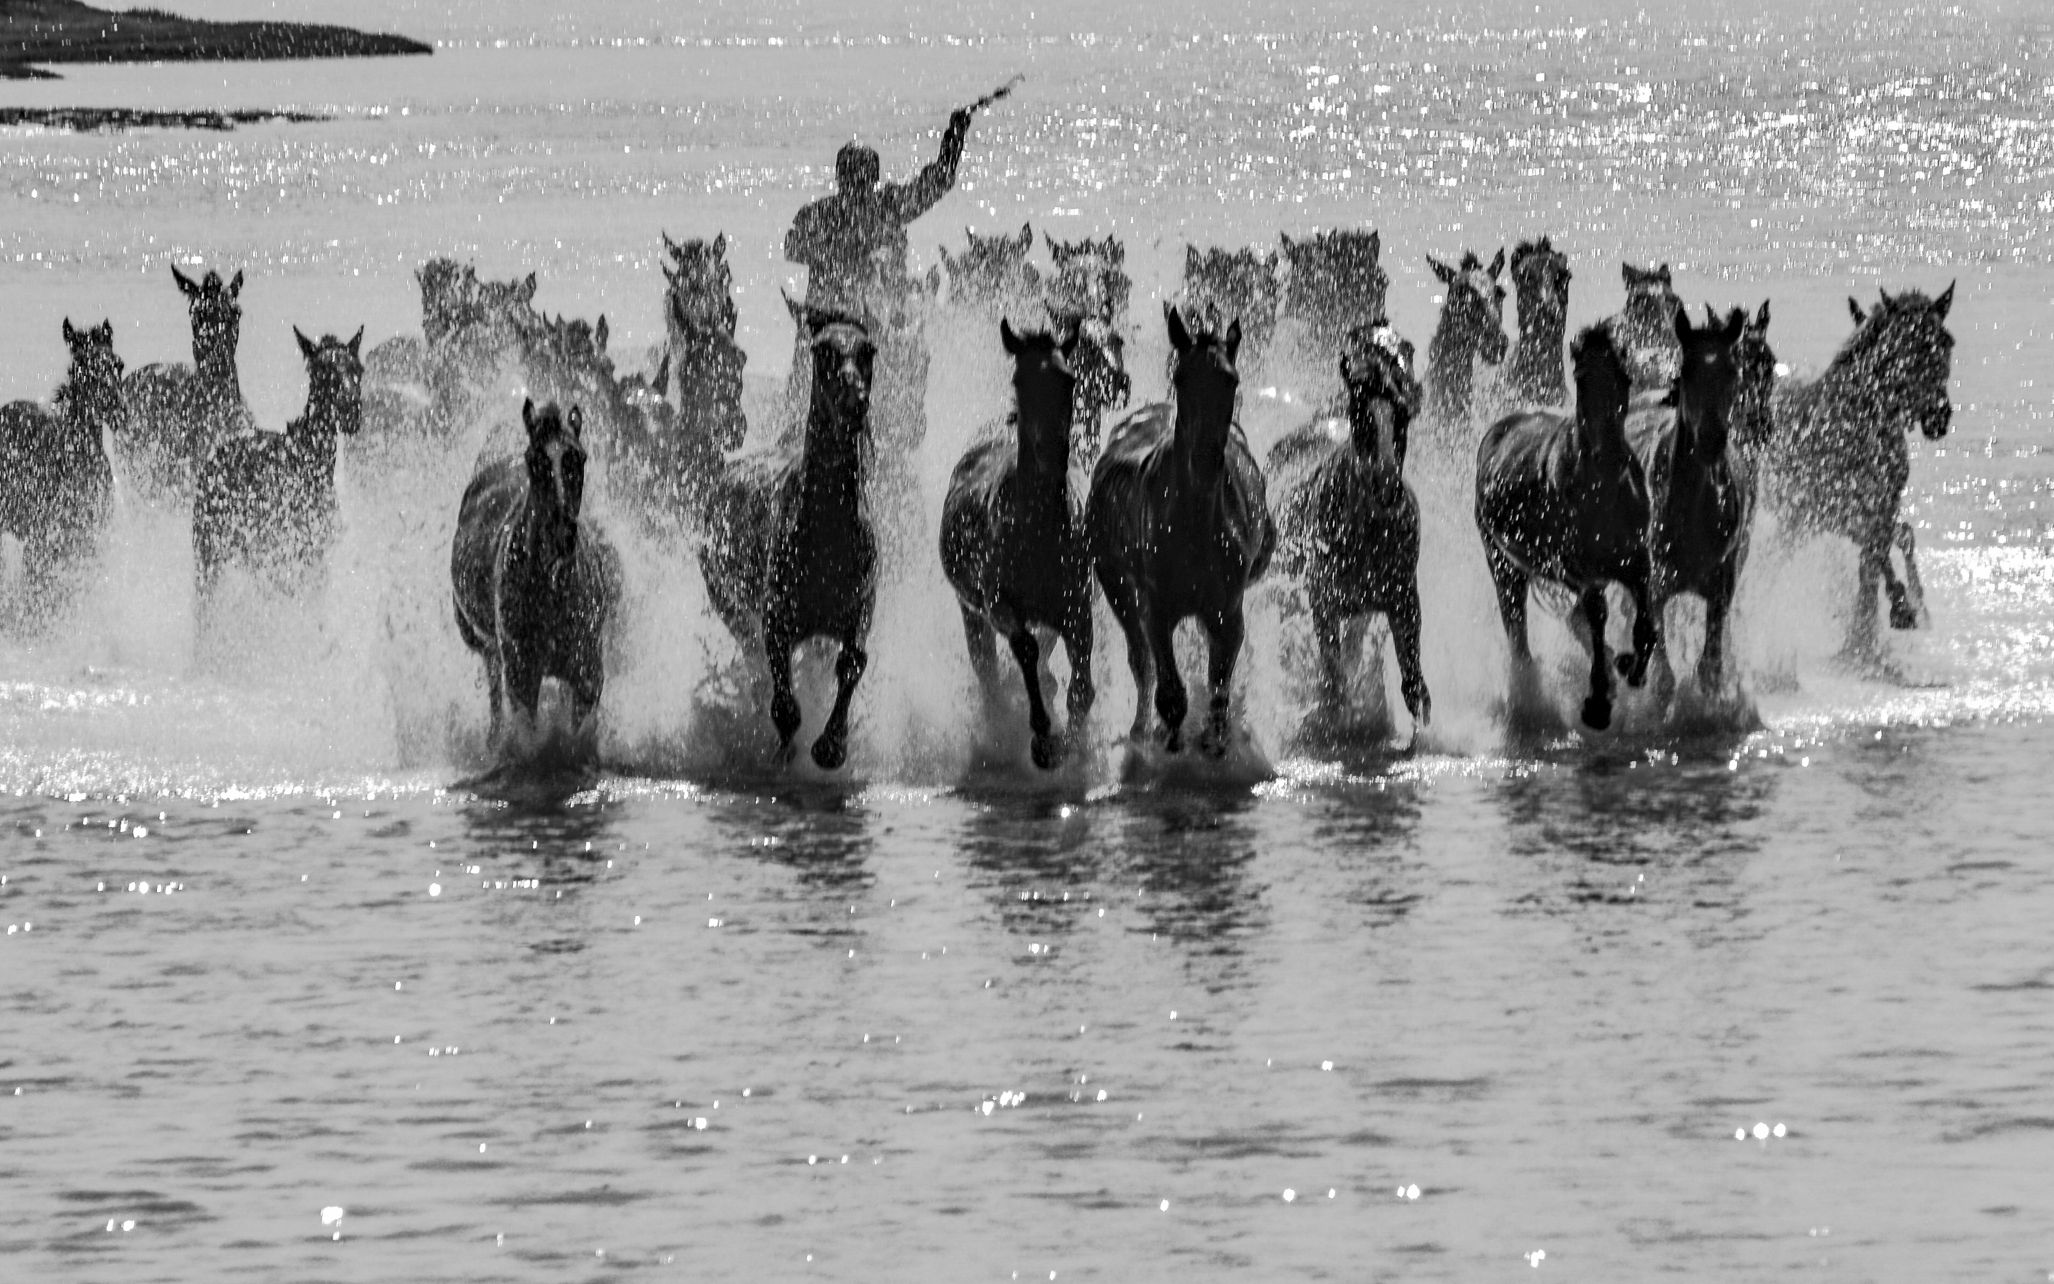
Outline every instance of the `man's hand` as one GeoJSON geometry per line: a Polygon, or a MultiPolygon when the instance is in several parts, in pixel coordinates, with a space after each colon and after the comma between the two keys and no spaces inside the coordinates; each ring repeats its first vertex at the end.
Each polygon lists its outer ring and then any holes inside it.
{"type": "Polygon", "coordinates": [[[966,133],[971,123],[973,114],[970,108],[965,107],[956,109],[949,118],[949,131],[961,134],[966,133]]]}

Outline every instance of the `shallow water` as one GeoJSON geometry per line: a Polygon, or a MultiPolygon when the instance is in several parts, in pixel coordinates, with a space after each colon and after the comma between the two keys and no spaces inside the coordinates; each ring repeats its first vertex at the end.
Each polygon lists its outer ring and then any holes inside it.
{"type": "MultiPolygon", "coordinates": [[[[1394,321],[1424,349],[1437,301],[1424,261],[1547,231],[1573,255],[1572,323],[1617,308],[1617,260],[1672,262],[1686,302],[1772,303],[1778,355],[1816,371],[1848,331],[1845,296],[1958,281],[1953,435],[1913,445],[1912,492],[1932,627],[1889,637],[1881,666],[1840,662],[1851,553],[1759,532],[1736,627],[1746,705],[1685,728],[1629,700],[1619,735],[1506,730],[1502,647],[1452,442],[1417,449],[1433,727],[1406,753],[1372,727],[1341,752],[1301,744],[1303,628],[1265,593],[1251,628],[1242,751],[1217,773],[1128,762],[1113,741],[1132,708],[1115,630],[1101,626],[1094,749],[1051,781],[1025,767],[1024,735],[964,725],[969,679],[947,590],[921,567],[886,589],[846,780],[777,771],[688,553],[620,534],[636,599],[594,770],[497,772],[481,798],[483,682],[447,619],[446,554],[456,498],[490,422],[441,450],[357,442],[342,466],[343,536],[327,601],[302,611],[253,598],[231,645],[195,648],[182,518],[124,500],[104,579],[58,638],[0,647],[0,1254],[22,1278],[560,1279],[625,1266],[720,1278],[1472,1278],[1533,1269],[1588,1278],[2040,1279],[2053,1272],[2046,924],[2054,910],[2043,768],[2054,747],[2054,470],[2049,467],[2053,30],[2030,6],[1920,6],[1887,18],[1760,4],[1714,23],[1667,6],[1579,5],[1575,19],[1498,2],[1425,23],[1394,7],[1317,5],[1259,19],[1210,2],[1135,21],[1086,5],[835,5],[356,7],[348,20],[440,41],[425,61],[64,69],[64,81],[0,85],[6,104],[314,109],[334,119],[213,134],[0,132],[3,395],[45,397],[62,372],[58,319],[111,317],[128,364],[183,356],[188,330],[167,262],[246,268],[243,382],[261,421],[282,425],[305,394],[291,331],[417,331],[413,265],[452,252],[501,277],[536,269],[547,310],[609,316],[624,365],[661,337],[656,233],[730,235],[752,374],[782,375],[781,230],[852,132],[903,172],[925,158],[947,109],[1024,68],[1023,92],[975,126],[959,192],[914,230],[921,263],[963,226],[1121,234],[1136,282],[1131,367],[1150,396],[1164,366],[1157,307],[1190,240],[1242,244],[1345,220],[1382,229],[1394,321]]],[[[968,434],[1003,410],[994,343],[939,338],[920,476],[929,515],[968,434]]],[[[1537,624],[1550,706],[1573,714],[1579,667],[1562,628],[1537,624]]],[[[1297,412],[1251,386],[1246,419],[1259,445],[1297,412]]],[[[1250,382],[1302,395],[1319,373],[1280,368],[1250,382]]]]}

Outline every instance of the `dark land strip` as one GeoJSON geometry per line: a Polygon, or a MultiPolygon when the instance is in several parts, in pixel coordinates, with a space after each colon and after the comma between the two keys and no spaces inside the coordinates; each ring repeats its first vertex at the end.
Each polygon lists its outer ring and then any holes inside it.
{"type": "MultiPolygon", "coordinates": [[[[432,47],[401,35],[361,32],[337,26],[268,21],[224,22],[191,19],[151,8],[118,13],[97,9],[78,0],[0,0],[0,78],[52,78],[41,64],[259,60],[430,54],[432,47]]],[[[206,121],[240,114],[195,112],[204,127],[222,128],[206,121]]]]}

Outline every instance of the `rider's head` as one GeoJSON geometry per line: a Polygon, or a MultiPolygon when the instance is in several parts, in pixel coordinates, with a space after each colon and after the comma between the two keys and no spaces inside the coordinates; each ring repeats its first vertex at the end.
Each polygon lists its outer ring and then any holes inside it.
{"type": "Polygon", "coordinates": [[[837,154],[835,167],[838,187],[843,193],[868,193],[877,185],[880,172],[879,154],[870,147],[851,141],[842,147],[837,154]]]}

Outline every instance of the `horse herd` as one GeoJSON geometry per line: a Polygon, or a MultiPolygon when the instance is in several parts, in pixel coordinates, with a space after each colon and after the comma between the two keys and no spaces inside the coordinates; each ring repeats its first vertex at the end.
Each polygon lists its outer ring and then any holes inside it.
{"type": "Polygon", "coordinates": [[[198,619],[204,629],[221,572],[238,566],[291,593],[318,588],[335,531],[338,437],[359,433],[437,437],[496,414],[496,378],[510,362],[526,390],[524,451],[481,457],[460,503],[450,562],[457,631],[485,661],[495,740],[509,709],[531,725],[545,677],[561,680],[583,725],[604,691],[604,640],[623,593],[621,559],[585,504],[587,461],[599,457],[616,511],[695,547],[713,609],[770,677],[770,716],[786,759],[801,725],[792,655],[813,637],[837,645],[835,703],[810,752],[823,770],[842,766],[882,568],[909,546],[911,455],[924,438],[928,317],[992,327],[1012,368],[1012,412],[972,441],[951,474],[938,528],[941,567],[958,600],[971,664],[988,700],[1003,693],[997,639],[1004,638],[1026,687],[1032,759],[1058,765],[1093,704],[1093,580],[1122,632],[1138,699],[1130,735],[1181,750],[1189,703],[1172,639],[1194,619],[1210,645],[1201,752],[1225,753],[1247,591],[1274,566],[1301,587],[1318,656],[1318,718],[1339,717],[1370,622],[1386,620],[1415,728],[1432,717],[1421,661],[1420,506],[1404,470],[1417,425],[1474,452],[1474,515],[1516,673],[1530,670],[1528,592],[1561,604],[1591,659],[1584,723],[1610,725],[1614,675],[1674,691],[1661,627],[1669,600],[1693,593],[1707,606],[1695,682],[1709,696],[1722,691],[1727,623],[1759,498],[1791,532],[1843,534],[1859,547],[1854,639],[1871,641],[1880,582],[1893,628],[1915,627],[1921,602],[1910,527],[1900,516],[1911,427],[1934,439],[1948,431],[1952,293],[1882,295],[1817,379],[1785,376],[1768,344],[1769,305],[1692,320],[1661,269],[1623,268],[1625,307],[1566,342],[1569,259],[1544,236],[1511,252],[1520,334],[1504,331],[1506,255],[1428,261],[1445,292],[1422,383],[1410,344],[1388,324],[1378,233],[1343,230],[1282,242],[1281,253],[1187,249],[1183,293],[1162,305],[1171,358],[1167,399],[1132,409],[1124,353],[1130,283],[1117,239],[1047,243],[1055,269],[1043,277],[1026,227],[1018,236],[974,236],[903,298],[860,316],[789,303],[799,346],[776,425],[750,436],[726,237],[664,244],[666,340],[650,374],[617,375],[603,317],[594,325],[535,312],[536,277],[497,283],[443,258],[418,270],[424,329],[360,353],[361,337],[297,338],[310,376],[306,411],[281,433],[257,432],[236,379],[242,277],[173,275],[191,310],[194,364],[123,371],[110,324],[63,331],[72,362],[51,408],[19,401],[0,410],[0,529],[22,543],[17,623],[30,628],[62,607],[93,560],[117,485],[190,510],[198,619]],[[1291,347],[1299,366],[1339,372],[1338,394],[1257,460],[1238,420],[1243,374],[1291,347]],[[1606,585],[1633,602],[1631,653],[1608,655],[1606,585]],[[1047,654],[1058,639],[1068,653],[1067,722],[1058,732],[1049,710],[1047,654]]]}

